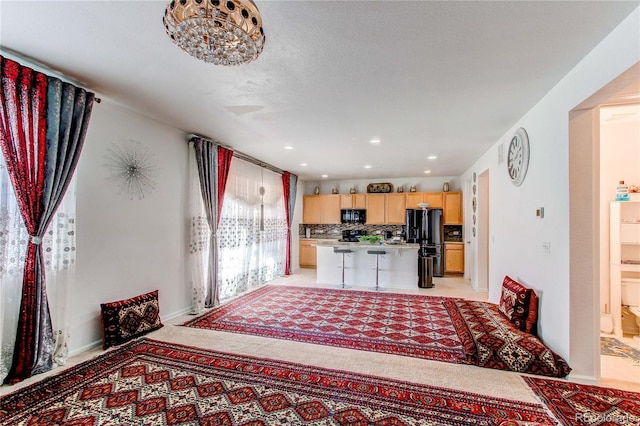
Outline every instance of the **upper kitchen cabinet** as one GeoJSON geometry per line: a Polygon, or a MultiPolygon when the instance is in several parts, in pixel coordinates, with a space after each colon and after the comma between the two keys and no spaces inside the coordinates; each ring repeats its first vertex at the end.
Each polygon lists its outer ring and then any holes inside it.
{"type": "Polygon", "coordinates": [[[430,208],[444,208],[445,206],[443,199],[443,194],[447,194],[442,192],[428,192],[423,194],[423,202],[428,203],[430,208]]]}
{"type": "Polygon", "coordinates": [[[330,195],[304,195],[303,200],[303,223],[308,224],[340,224],[340,216],[341,196],[337,194],[332,194],[330,195]]]}
{"type": "Polygon", "coordinates": [[[444,205],[443,200],[443,192],[410,192],[406,194],[406,208],[410,209],[414,209],[421,208],[417,205],[420,203],[428,203],[430,208],[443,208],[444,205]]]}
{"type": "Polygon", "coordinates": [[[385,194],[366,194],[366,208],[367,212],[366,223],[369,224],[385,224],[385,215],[386,199],[385,194]]]}
{"type": "Polygon", "coordinates": [[[404,224],[406,211],[406,198],[404,193],[399,193],[377,194],[366,194],[367,224],[404,224]]]}
{"type": "Polygon", "coordinates": [[[366,194],[341,194],[340,197],[340,209],[366,209],[366,194]]]}
{"type": "Polygon", "coordinates": [[[462,192],[443,192],[444,206],[444,224],[463,224],[462,211],[462,192]]]}
{"type": "Polygon", "coordinates": [[[385,195],[385,224],[405,224],[406,208],[406,197],[404,193],[389,193],[385,195]]]}
{"type": "Polygon", "coordinates": [[[418,204],[420,203],[424,203],[424,193],[422,192],[408,192],[410,193],[406,193],[406,199],[405,197],[406,207],[408,209],[417,209],[419,208],[418,204]]]}

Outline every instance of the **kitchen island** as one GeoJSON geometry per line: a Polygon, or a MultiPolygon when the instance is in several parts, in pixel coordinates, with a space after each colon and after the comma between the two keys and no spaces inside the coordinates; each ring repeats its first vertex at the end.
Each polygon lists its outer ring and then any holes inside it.
{"type": "Polygon", "coordinates": [[[406,243],[394,244],[385,243],[381,244],[372,244],[323,241],[319,241],[315,244],[317,252],[317,283],[340,285],[342,274],[342,254],[334,253],[334,247],[350,248],[353,252],[345,255],[345,284],[350,286],[367,287],[375,287],[375,274],[376,256],[366,252],[370,250],[385,250],[386,254],[379,257],[379,286],[385,288],[411,289],[418,288],[418,253],[419,245],[406,243]]]}

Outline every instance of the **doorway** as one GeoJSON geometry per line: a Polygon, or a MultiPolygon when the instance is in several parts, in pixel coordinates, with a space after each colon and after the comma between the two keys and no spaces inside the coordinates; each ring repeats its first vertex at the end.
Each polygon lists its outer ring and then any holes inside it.
{"type": "Polygon", "coordinates": [[[477,206],[473,207],[476,218],[474,225],[477,241],[477,269],[476,284],[475,291],[489,291],[489,271],[490,235],[489,213],[490,211],[490,199],[489,194],[490,174],[489,170],[486,170],[479,175],[475,184],[472,190],[475,199],[477,199],[477,206]]]}
{"type": "Polygon", "coordinates": [[[582,365],[573,365],[575,372],[593,371],[600,383],[606,386],[608,378],[601,378],[601,343],[600,339],[601,285],[602,277],[608,277],[608,250],[603,249],[609,245],[602,232],[602,226],[609,226],[608,218],[601,210],[601,189],[600,184],[601,166],[600,113],[602,105],[640,103],[640,62],[588,98],[569,113],[569,164],[570,236],[570,359],[576,359],[574,352],[592,348],[593,357],[584,360],[582,365]],[[606,264],[601,258],[606,255],[606,264]],[[584,265],[594,265],[586,269],[584,265]]]}

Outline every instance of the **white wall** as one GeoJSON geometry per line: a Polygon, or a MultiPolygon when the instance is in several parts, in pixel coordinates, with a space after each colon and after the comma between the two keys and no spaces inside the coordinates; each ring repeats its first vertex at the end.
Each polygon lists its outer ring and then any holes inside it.
{"type": "Polygon", "coordinates": [[[171,128],[107,101],[94,105],[89,128],[77,171],[77,263],[76,284],[71,294],[71,336],[70,350],[73,355],[99,343],[101,339],[100,303],[128,298],[159,288],[160,309],[163,320],[189,310],[191,303],[190,291],[185,285],[186,240],[187,144],[184,132],[171,128]],[[109,169],[105,167],[107,148],[113,144],[121,144],[122,139],[134,139],[150,149],[157,167],[156,188],[141,200],[120,195],[114,182],[108,181],[109,169]]]}
{"type": "MultiPolygon", "coordinates": [[[[594,353],[588,345],[582,350],[570,351],[571,344],[576,344],[570,337],[569,310],[592,310],[590,305],[581,306],[570,302],[578,296],[570,294],[569,259],[569,137],[568,122],[569,112],[584,100],[640,60],[640,39],[637,32],[640,27],[640,8],[636,10],[590,53],[541,100],[459,178],[463,183],[474,174],[490,170],[489,301],[499,301],[501,281],[507,274],[535,289],[540,296],[539,329],[542,339],[553,349],[568,360],[575,373],[583,377],[594,376],[593,363],[594,353]],[[498,164],[498,149],[506,149],[513,133],[519,127],[525,127],[530,139],[530,162],[527,176],[521,187],[515,187],[508,178],[505,163],[498,164]],[[551,241],[551,254],[544,254],[542,247],[542,241],[551,241]],[[545,207],[545,219],[536,218],[535,209],[545,207]]],[[[472,253],[477,258],[477,239],[472,238],[472,253]]],[[[593,292],[588,286],[580,291],[593,292]]],[[[593,327],[589,322],[584,327],[593,327]]]]}

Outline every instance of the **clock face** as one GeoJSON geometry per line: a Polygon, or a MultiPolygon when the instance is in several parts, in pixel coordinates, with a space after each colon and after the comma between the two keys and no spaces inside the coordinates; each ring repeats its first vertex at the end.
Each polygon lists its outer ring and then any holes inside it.
{"type": "Polygon", "coordinates": [[[523,128],[519,128],[512,138],[508,148],[507,167],[510,179],[517,187],[523,182],[527,172],[529,160],[529,142],[527,134],[523,128]]]}

